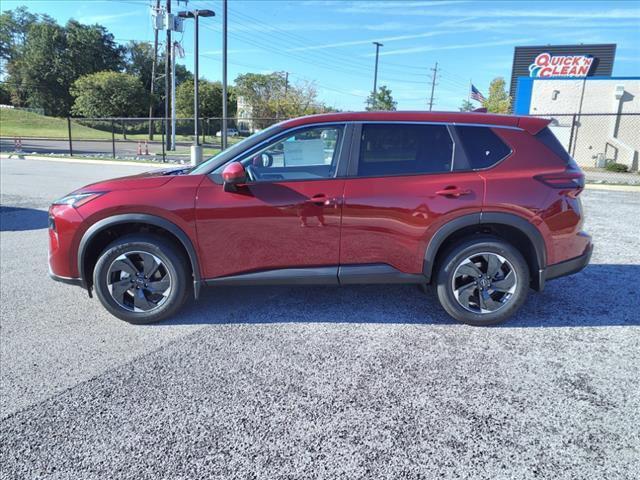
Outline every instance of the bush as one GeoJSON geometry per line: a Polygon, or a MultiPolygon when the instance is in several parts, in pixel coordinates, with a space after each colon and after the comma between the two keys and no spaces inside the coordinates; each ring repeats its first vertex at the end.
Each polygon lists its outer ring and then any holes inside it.
{"type": "Polygon", "coordinates": [[[82,76],[75,81],[71,87],[70,92],[75,99],[72,109],[73,114],[86,117],[134,117],[143,115],[148,105],[148,97],[143,84],[138,78],[130,74],[111,71],[104,71],[82,76]]]}
{"type": "Polygon", "coordinates": [[[605,167],[606,171],[617,172],[628,172],[628,166],[624,164],[616,163],[611,162],[613,163],[608,163],[605,167]]]}

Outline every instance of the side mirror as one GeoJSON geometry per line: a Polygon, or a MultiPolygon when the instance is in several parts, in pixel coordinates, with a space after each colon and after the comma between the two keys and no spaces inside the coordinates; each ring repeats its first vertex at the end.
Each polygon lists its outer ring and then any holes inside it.
{"type": "Polygon", "coordinates": [[[239,162],[232,162],[225,167],[222,173],[222,177],[224,184],[224,190],[228,192],[230,191],[232,192],[237,191],[237,186],[246,183],[247,174],[244,166],[239,162]]]}

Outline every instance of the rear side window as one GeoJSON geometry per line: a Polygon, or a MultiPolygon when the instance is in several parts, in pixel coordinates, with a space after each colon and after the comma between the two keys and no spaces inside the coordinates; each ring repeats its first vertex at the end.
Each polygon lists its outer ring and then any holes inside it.
{"type": "Polygon", "coordinates": [[[362,128],[362,133],[358,166],[358,176],[371,176],[404,175],[449,172],[452,166],[453,142],[445,125],[390,124],[364,124],[362,128]]]}
{"type": "Polygon", "coordinates": [[[511,153],[511,149],[488,127],[476,126],[456,126],[452,128],[452,133],[456,141],[455,164],[455,170],[476,170],[488,168],[494,165],[511,153]]]}
{"type": "Polygon", "coordinates": [[[567,164],[572,163],[572,157],[570,156],[551,130],[550,128],[546,127],[536,134],[536,138],[548,148],[552,151],[562,160],[567,164]]]}

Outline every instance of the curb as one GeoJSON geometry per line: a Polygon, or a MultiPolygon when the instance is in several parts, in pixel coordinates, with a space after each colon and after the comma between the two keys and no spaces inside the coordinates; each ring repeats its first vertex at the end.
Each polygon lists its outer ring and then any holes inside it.
{"type": "Polygon", "coordinates": [[[640,185],[625,185],[613,184],[609,185],[605,184],[586,184],[584,189],[595,190],[622,191],[629,192],[633,192],[640,193],[640,185]]]}
{"type": "MultiPolygon", "coordinates": [[[[169,163],[171,162],[163,163],[144,161],[137,162],[131,161],[102,160],[88,159],[76,159],[63,157],[59,158],[43,156],[23,155],[22,158],[18,157],[18,159],[27,160],[48,161],[52,162],[69,163],[89,164],[96,165],[111,165],[134,166],[141,166],[139,167],[147,166],[161,168],[170,168],[175,165],[178,166],[184,164],[169,163]]],[[[1,160],[8,160],[10,155],[3,154],[0,157],[1,160]]]]}

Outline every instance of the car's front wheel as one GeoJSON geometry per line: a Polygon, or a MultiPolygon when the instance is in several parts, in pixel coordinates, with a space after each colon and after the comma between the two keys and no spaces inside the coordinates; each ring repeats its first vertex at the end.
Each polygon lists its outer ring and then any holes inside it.
{"type": "Polygon", "coordinates": [[[496,324],[504,321],[516,312],[526,300],[529,287],[529,271],[527,263],[520,252],[512,245],[496,237],[483,235],[463,241],[450,249],[445,255],[437,275],[437,292],[439,300],[444,309],[455,319],[467,324],[480,326],[496,324]]]}
{"type": "Polygon", "coordinates": [[[186,299],[188,280],[188,269],[186,260],[173,244],[160,237],[152,235],[135,234],[121,237],[113,242],[102,252],[95,266],[93,279],[97,296],[105,308],[113,315],[130,323],[143,324],[157,322],[174,314],[182,305],[186,299]]]}

